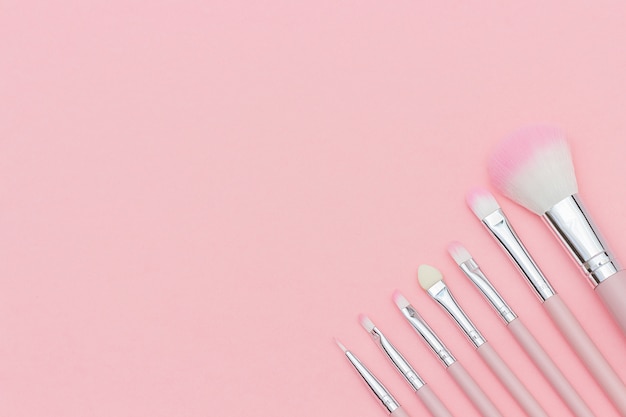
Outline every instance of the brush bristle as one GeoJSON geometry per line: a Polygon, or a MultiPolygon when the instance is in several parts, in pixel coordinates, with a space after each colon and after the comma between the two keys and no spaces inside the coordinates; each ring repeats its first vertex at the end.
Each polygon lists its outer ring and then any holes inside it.
{"type": "Polygon", "coordinates": [[[459,265],[467,261],[472,258],[471,254],[467,250],[460,242],[451,242],[448,246],[448,251],[450,255],[455,261],[459,265]]]}
{"type": "Polygon", "coordinates": [[[477,187],[466,194],[466,201],[468,205],[477,217],[482,220],[490,214],[499,209],[500,207],[495,198],[488,190],[484,188],[477,187]]]}
{"type": "Polygon", "coordinates": [[[410,305],[410,303],[397,289],[393,294],[393,299],[399,309],[402,309],[410,305]]]}
{"type": "Polygon", "coordinates": [[[375,325],[374,324],[366,315],[362,314],[359,315],[359,320],[364,329],[368,332],[370,332],[374,329],[375,325]]]}
{"type": "Polygon", "coordinates": [[[488,168],[490,177],[493,185],[509,198],[537,214],[542,215],[554,205],[565,198],[578,192],[578,188],[570,152],[564,132],[556,127],[548,126],[530,126],[517,131],[499,145],[491,157],[488,168]]]}
{"type": "Polygon", "coordinates": [[[418,274],[418,280],[420,285],[424,290],[428,290],[434,285],[443,279],[442,273],[436,268],[425,264],[419,265],[418,274]]]}
{"type": "Polygon", "coordinates": [[[347,350],[345,346],[338,340],[340,339],[335,338],[335,341],[336,343],[341,349],[344,353],[348,351],[347,350]]]}

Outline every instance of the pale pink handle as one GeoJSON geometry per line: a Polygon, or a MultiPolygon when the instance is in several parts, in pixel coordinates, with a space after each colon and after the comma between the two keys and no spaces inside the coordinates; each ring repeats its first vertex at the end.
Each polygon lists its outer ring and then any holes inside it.
{"type": "Polygon", "coordinates": [[[604,281],[597,286],[595,290],[602,300],[607,308],[612,314],[617,323],[619,324],[624,334],[626,334],[626,270],[622,270],[604,281]]]}
{"type": "Polygon", "coordinates": [[[622,416],[626,416],[626,388],[621,380],[587,334],[573,314],[557,294],[550,297],[543,304],[551,317],[589,371],[600,385],[619,411],[622,416]]]}
{"type": "Polygon", "coordinates": [[[434,417],[453,417],[449,410],[445,406],[441,401],[437,395],[432,391],[428,385],[425,385],[415,392],[426,407],[434,417]]]}
{"type": "Polygon", "coordinates": [[[472,377],[459,362],[455,362],[447,368],[448,372],[464,392],[483,417],[503,417],[502,415],[472,377]]]}
{"type": "Polygon", "coordinates": [[[402,407],[399,407],[390,414],[390,416],[395,417],[410,417],[408,413],[406,413],[402,407]]]}
{"type": "Polygon", "coordinates": [[[518,317],[508,324],[508,328],[512,333],[518,342],[558,393],[575,416],[580,417],[594,417],[594,415],[587,405],[566,378],[535,338],[528,330],[521,320],[518,317]]]}
{"type": "Polygon", "coordinates": [[[543,409],[537,401],[498,354],[491,346],[488,341],[480,346],[477,350],[480,355],[492,371],[509,391],[513,397],[526,413],[529,417],[548,417],[548,415],[543,409]]]}

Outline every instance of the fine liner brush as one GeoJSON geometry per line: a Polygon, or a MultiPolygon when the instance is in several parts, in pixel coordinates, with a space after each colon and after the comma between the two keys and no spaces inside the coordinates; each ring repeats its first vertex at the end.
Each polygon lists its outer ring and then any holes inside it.
{"type": "Polygon", "coordinates": [[[393,296],[395,303],[408,322],[423,339],[441,361],[447,371],[483,417],[504,417],[472,377],[450,352],[448,349],[409,302],[406,298],[396,291],[393,296]]]}
{"type": "Polygon", "coordinates": [[[594,417],[593,413],[540,344],[530,332],[524,324],[507,304],[482,271],[478,264],[467,250],[459,242],[454,242],[449,245],[448,250],[451,256],[460,268],[481,293],[504,322],[507,328],[513,335],[519,344],[558,393],[565,403],[576,417],[594,417]]]}
{"type": "Polygon", "coordinates": [[[468,205],[489,231],[529,283],[538,296],[548,314],[562,334],[567,340],[589,371],[600,385],[619,411],[622,416],[626,417],[626,388],[620,378],[615,372],[562,299],[554,290],[518,237],[504,213],[491,193],[483,189],[477,189],[466,196],[468,205]]]}
{"type": "Polygon", "coordinates": [[[366,315],[360,315],[359,318],[362,326],[370,335],[372,339],[385,355],[387,356],[394,366],[402,375],[426,407],[434,417],[452,417],[452,415],[439,398],[420,377],[410,364],[366,315]]]}
{"type": "Polygon", "coordinates": [[[489,172],[492,183],[506,196],[544,219],[587,277],[598,295],[626,334],[626,272],[619,264],[609,249],[584,207],[578,194],[578,186],[571,156],[564,132],[557,128],[549,126],[535,126],[522,129],[500,144],[490,160],[489,172]]]}
{"type": "Polygon", "coordinates": [[[447,312],[465,334],[476,350],[491,370],[508,390],[529,417],[547,417],[548,415],[533,396],[483,336],[461,308],[444,281],[441,272],[437,269],[428,265],[420,265],[418,272],[419,285],[447,312]]]}
{"type": "Polygon", "coordinates": [[[336,343],[342,350],[350,362],[354,367],[370,389],[392,417],[410,417],[403,409],[397,401],[375,376],[371,373],[367,367],[361,363],[357,357],[350,351],[337,339],[335,339],[336,343]]]}

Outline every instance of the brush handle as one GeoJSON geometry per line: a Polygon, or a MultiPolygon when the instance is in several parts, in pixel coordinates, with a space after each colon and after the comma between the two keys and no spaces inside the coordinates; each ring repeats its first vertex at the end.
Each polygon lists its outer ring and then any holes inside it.
{"type": "Polygon", "coordinates": [[[393,411],[390,415],[392,417],[410,417],[408,413],[406,413],[402,407],[398,407],[397,409],[393,411]]]}
{"type": "Polygon", "coordinates": [[[548,417],[548,415],[543,409],[537,401],[488,342],[487,341],[476,349],[480,355],[494,374],[497,376],[500,381],[508,390],[529,417],[548,417]]]}
{"type": "Polygon", "coordinates": [[[519,344],[558,393],[565,403],[576,417],[594,417],[594,414],[566,378],[547,353],[519,318],[512,320],[507,326],[519,344]]]}
{"type": "Polygon", "coordinates": [[[607,308],[612,314],[614,318],[621,328],[624,334],[626,334],[626,270],[621,270],[598,285],[595,290],[602,300],[607,308]]]}
{"type": "Polygon", "coordinates": [[[415,392],[429,411],[434,417],[453,417],[449,410],[445,406],[441,401],[437,395],[432,391],[428,385],[425,385],[415,392]]]}
{"type": "Polygon", "coordinates": [[[470,400],[483,417],[503,417],[497,408],[463,366],[457,361],[450,365],[447,369],[448,372],[470,400]]]}
{"type": "Polygon", "coordinates": [[[552,319],[587,368],[619,411],[622,416],[626,417],[626,388],[620,378],[615,372],[594,343],[587,334],[573,314],[562,300],[558,294],[556,294],[546,300],[543,304],[552,319]]]}

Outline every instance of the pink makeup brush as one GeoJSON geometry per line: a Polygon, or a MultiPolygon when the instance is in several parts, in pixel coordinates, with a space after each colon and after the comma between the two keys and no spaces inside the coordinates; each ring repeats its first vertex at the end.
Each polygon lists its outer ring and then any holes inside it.
{"type": "Polygon", "coordinates": [[[402,294],[396,291],[393,296],[395,302],[407,321],[423,339],[441,361],[450,375],[483,417],[502,417],[502,415],[485,393],[471,376],[457,360],[415,309],[402,294]]]}
{"type": "Polygon", "coordinates": [[[403,376],[415,392],[422,402],[434,417],[452,417],[452,415],[439,398],[420,377],[409,363],[367,316],[359,315],[360,321],[363,327],[370,335],[372,339],[389,359],[395,367],[403,376]]]}
{"type": "Polygon", "coordinates": [[[350,351],[337,339],[335,339],[336,343],[342,350],[350,362],[377,398],[392,417],[410,417],[403,409],[397,401],[375,376],[371,373],[367,367],[361,363],[357,357],[350,351]]]}
{"type": "Polygon", "coordinates": [[[548,417],[546,413],[537,401],[499,355],[487,341],[461,308],[443,280],[443,276],[439,270],[429,265],[420,265],[418,272],[418,277],[420,285],[451,317],[466,335],[481,357],[526,413],[529,417],[548,417]]]}
{"type": "Polygon", "coordinates": [[[552,287],[524,246],[494,197],[486,190],[478,189],[468,194],[467,200],[468,205],[490,232],[517,267],[539,297],[548,314],[562,334],[620,412],[622,416],[626,416],[626,387],[580,324],[571,311],[552,287]]]}
{"type": "Polygon", "coordinates": [[[448,250],[451,256],[460,268],[481,293],[503,320],[507,328],[564,401],[576,417],[594,417],[592,412],[543,348],[496,290],[467,250],[459,242],[454,242],[449,245],[448,250]]]}
{"type": "Polygon", "coordinates": [[[574,167],[564,132],[557,128],[549,126],[532,126],[518,131],[501,143],[494,153],[489,164],[489,174],[492,182],[504,195],[543,218],[559,238],[561,242],[589,279],[596,292],[626,334],[626,273],[609,250],[582,204],[579,196],[574,167]]]}

